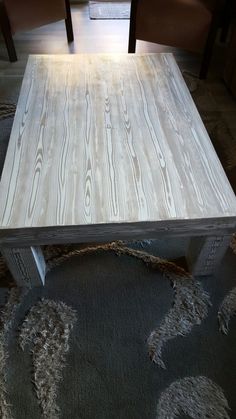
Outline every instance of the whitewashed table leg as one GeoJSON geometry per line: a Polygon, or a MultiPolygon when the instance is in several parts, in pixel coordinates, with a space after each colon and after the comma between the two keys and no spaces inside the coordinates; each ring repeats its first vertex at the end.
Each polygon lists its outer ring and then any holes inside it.
{"type": "Polygon", "coordinates": [[[42,251],[40,247],[14,248],[9,248],[5,247],[0,249],[3,256],[14,279],[19,286],[39,286],[44,285],[46,269],[46,265],[42,251]]]}
{"type": "Polygon", "coordinates": [[[198,276],[210,275],[214,274],[222,259],[228,247],[230,242],[231,236],[216,236],[212,237],[192,238],[190,243],[186,257],[188,265],[191,270],[192,274],[198,276]]]}

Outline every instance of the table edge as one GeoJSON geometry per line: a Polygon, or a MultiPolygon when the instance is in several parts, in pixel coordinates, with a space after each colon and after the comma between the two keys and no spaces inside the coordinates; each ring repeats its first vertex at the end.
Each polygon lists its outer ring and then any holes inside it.
{"type": "Polygon", "coordinates": [[[161,221],[128,222],[116,223],[108,223],[64,226],[31,227],[20,229],[14,229],[0,228],[0,246],[5,247],[23,246],[21,247],[36,245],[53,244],[74,243],[123,240],[128,240],[145,238],[154,239],[168,236],[175,237],[212,236],[233,234],[236,230],[236,216],[227,217],[185,220],[185,219],[161,221]]]}

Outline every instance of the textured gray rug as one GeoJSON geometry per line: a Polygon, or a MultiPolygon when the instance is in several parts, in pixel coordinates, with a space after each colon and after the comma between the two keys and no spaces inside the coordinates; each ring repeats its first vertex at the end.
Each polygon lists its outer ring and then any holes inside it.
{"type": "MultiPolygon", "coordinates": [[[[0,411],[5,419],[51,418],[114,419],[167,419],[171,418],[216,419],[234,418],[236,413],[235,386],[235,321],[232,317],[235,311],[235,298],[231,291],[235,285],[236,257],[229,250],[220,269],[215,277],[204,278],[200,281],[176,277],[173,290],[173,282],[154,269],[153,263],[147,266],[143,261],[126,253],[118,255],[109,248],[105,251],[86,251],[70,254],[66,248],[66,257],[58,257],[58,249],[46,249],[49,259],[55,258],[43,288],[30,290],[22,295],[20,290],[13,288],[8,298],[6,289],[2,289],[1,298],[3,305],[0,334],[0,411]],[[150,351],[153,342],[157,350],[155,358],[150,351]],[[4,307],[4,300],[8,302],[4,307]]],[[[158,240],[150,243],[128,245],[139,251],[168,258],[183,255],[187,243],[180,240],[177,244],[170,240],[164,243],[158,240]]]]}
{"type": "Polygon", "coordinates": [[[130,17],[130,2],[124,1],[110,2],[112,1],[89,1],[89,13],[90,19],[129,19],[130,17]]]}

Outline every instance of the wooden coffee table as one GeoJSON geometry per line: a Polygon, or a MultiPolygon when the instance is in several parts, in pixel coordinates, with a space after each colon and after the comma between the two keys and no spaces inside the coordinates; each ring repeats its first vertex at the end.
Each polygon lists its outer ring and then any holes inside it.
{"type": "Polygon", "coordinates": [[[14,121],[0,186],[0,243],[1,251],[16,281],[21,285],[44,283],[45,264],[41,248],[44,244],[71,243],[150,238],[171,236],[177,240],[181,236],[191,237],[187,258],[193,273],[201,275],[211,274],[223,255],[236,224],[236,199],[172,54],[126,55],[82,55],[70,55],[30,56],[24,78],[14,121]]]}

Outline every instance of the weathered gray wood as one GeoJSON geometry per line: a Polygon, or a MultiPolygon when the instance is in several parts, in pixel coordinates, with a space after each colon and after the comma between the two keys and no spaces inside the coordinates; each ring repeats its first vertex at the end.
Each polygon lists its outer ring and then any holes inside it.
{"type": "Polygon", "coordinates": [[[194,220],[177,220],[173,222],[170,220],[166,220],[154,222],[126,223],[114,223],[74,226],[65,226],[45,228],[26,228],[23,233],[20,229],[4,230],[0,230],[0,243],[6,247],[16,247],[19,241],[23,247],[29,244],[34,245],[57,244],[75,243],[98,242],[110,241],[115,240],[150,239],[170,237],[176,238],[184,236],[191,237],[196,236],[223,235],[227,235],[236,230],[236,226],[235,217],[225,217],[227,218],[216,219],[194,220]]]}
{"type": "Polygon", "coordinates": [[[46,265],[42,251],[40,247],[29,247],[27,248],[0,248],[1,252],[4,258],[7,263],[8,267],[14,278],[17,284],[17,285],[30,287],[31,286],[39,286],[44,285],[46,269],[46,265]]]}
{"type": "Polygon", "coordinates": [[[189,266],[193,275],[200,276],[210,275],[214,274],[217,268],[220,264],[223,257],[228,247],[230,242],[231,236],[216,236],[212,237],[204,237],[191,239],[189,247],[186,258],[189,266]]]}
{"type": "Polygon", "coordinates": [[[29,228],[37,234],[38,230],[46,227],[49,237],[56,227],[58,236],[62,227],[85,226],[90,233],[95,225],[108,224],[121,226],[130,223],[147,225],[151,222],[166,223],[168,229],[170,224],[174,230],[180,219],[187,230],[189,221],[210,219],[218,221],[236,216],[236,199],[177,66],[171,54],[135,55],[80,55],[31,56],[28,63],[18,104],[0,187],[0,225],[2,230],[10,235],[12,229],[19,229],[19,244],[29,228]]]}

